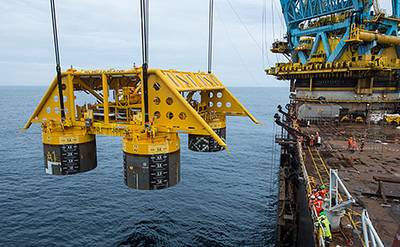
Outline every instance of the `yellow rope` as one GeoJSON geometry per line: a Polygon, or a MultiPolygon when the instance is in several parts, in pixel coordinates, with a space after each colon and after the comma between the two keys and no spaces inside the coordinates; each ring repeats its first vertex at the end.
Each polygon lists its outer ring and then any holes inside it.
{"type": "Polygon", "coordinates": [[[328,176],[330,175],[329,171],[325,162],[323,158],[322,158],[318,149],[317,150],[316,148],[317,154],[320,160],[323,165],[326,172],[328,176]]]}
{"type": "Polygon", "coordinates": [[[311,159],[316,171],[321,183],[324,185],[325,185],[324,181],[323,180],[320,172],[318,168],[313,155],[311,150],[309,146],[307,147],[310,154],[311,159]]]}

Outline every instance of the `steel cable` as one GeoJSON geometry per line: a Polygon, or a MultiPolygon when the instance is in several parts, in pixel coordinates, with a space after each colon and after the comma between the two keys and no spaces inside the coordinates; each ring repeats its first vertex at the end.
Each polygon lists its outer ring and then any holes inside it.
{"type": "Polygon", "coordinates": [[[214,19],[214,0],[210,0],[209,5],[209,31],[208,50],[208,73],[211,73],[212,71],[212,65],[213,47],[213,29],[214,23],[213,25],[214,19]]]}
{"type": "Polygon", "coordinates": [[[57,80],[59,96],[60,100],[59,99],[60,105],[60,111],[62,120],[66,119],[65,118],[65,111],[64,104],[63,91],[62,78],[60,60],[59,50],[58,37],[57,28],[56,13],[55,4],[54,0],[50,0],[51,13],[52,23],[53,38],[55,54],[56,64],[57,80]]]}

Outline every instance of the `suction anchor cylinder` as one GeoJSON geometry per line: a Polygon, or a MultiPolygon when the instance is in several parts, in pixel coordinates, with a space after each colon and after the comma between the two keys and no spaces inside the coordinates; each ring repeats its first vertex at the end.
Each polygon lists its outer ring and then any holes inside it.
{"type": "Polygon", "coordinates": [[[151,190],[162,189],[174,186],[180,182],[180,140],[177,133],[166,134],[161,134],[154,138],[146,138],[142,140],[135,140],[127,138],[123,138],[124,166],[124,174],[125,184],[130,188],[142,190],[151,190]]]}
{"type": "MultiPolygon", "coordinates": [[[[224,150],[224,148],[218,144],[218,142],[212,137],[208,135],[201,135],[189,134],[188,139],[188,148],[193,151],[198,152],[216,152],[224,150]]],[[[215,120],[211,122],[208,123],[212,128],[217,135],[225,142],[226,140],[226,124],[225,119],[223,120],[215,120]]]]}
{"type": "Polygon", "coordinates": [[[72,129],[63,131],[51,132],[43,131],[44,160],[45,170],[47,174],[56,175],[70,175],[89,171],[95,169],[97,166],[96,143],[95,136],[87,134],[84,130],[76,129],[72,129]]]}

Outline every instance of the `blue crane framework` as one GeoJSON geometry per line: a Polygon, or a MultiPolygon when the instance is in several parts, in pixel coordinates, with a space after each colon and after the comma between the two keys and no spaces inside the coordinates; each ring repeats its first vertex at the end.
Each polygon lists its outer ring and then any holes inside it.
{"type": "Polygon", "coordinates": [[[380,10],[377,2],[373,0],[280,0],[281,6],[287,29],[285,41],[277,41],[273,43],[272,52],[283,54],[290,60],[286,63],[278,63],[273,67],[266,70],[267,74],[273,75],[282,80],[291,80],[291,92],[297,92],[297,100],[310,101],[317,101],[322,99],[329,103],[352,103],[356,100],[361,103],[377,103],[381,106],[399,102],[398,92],[400,88],[398,83],[400,76],[400,39],[399,34],[400,12],[400,1],[392,0],[392,12],[390,16],[380,10]]]}
{"type": "MultiPolygon", "coordinates": [[[[366,1],[358,0],[281,0],[282,9],[288,30],[288,37],[290,37],[290,49],[299,46],[300,37],[305,36],[313,36],[316,38],[311,54],[315,50],[319,40],[322,40],[327,57],[327,62],[334,62],[342,53],[346,48],[346,41],[349,37],[351,29],[351,25],[357,18],[360,20],[372,20],[374,17],[370,10],[373,5],[373,0],[366,1]],[[355,14],[349,16],[342,21],[333,25],[329,25],[302,30],[299,28],[299,24],[306,20],[310,20],[324,16],[340,13],[347,11],[351,11],[355,14]],[[327,34],[344,30],[344,34],[335,49],[331,51],[328,42],[327,34]]],[[[370,30],[375,30],[381,27],[386,28],[386,35],[393,35],[397,36],[398,30],[398,21],[387,19],[377,25],[371,25],[366,28],[370,30]]],[[[300,60],[304,65],[310,57],[301,51],[295,56],[293,56],[293,61],[300,60]]],[[[392,0],[393,10],[393,17],[400,17],[400,1],[392,0]]],[[[371,52],[371,49],[377,44],[370,44],[359,51],[360,54],[366,54],[371,52]]],[[[399,47],[396,49],[400,52],[399,47]]]]}

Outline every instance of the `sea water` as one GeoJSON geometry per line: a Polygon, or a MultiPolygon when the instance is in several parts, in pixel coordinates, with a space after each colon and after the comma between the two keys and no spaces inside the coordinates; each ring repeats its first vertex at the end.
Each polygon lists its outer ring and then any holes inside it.
{"type": "Polygon", "coordinates": [[[230,152],[208,153],[198,153],[189,151],[187,147],[187,135],[181,135],[181,183],[169,189],[154,191],[141,191],[130,189],[123,183],[123,174],[121,138],[97,136],[98,166],[95,170],[77,175],[63,177],[46,175],[44,169],[40,125],[33,125],[26,133],[20,130],[34,110],[45,91],[46,87],[0,87],[0,246],[207,246],[273,246],[275,239],[279,148],[273,145],[273,116],[276,111],[276,105],[287,103],[287,88],[231,88],[233,93],[263,125],[255,125],[246,117],[229,117],[227,123],[227,142],[230,152]]]}

